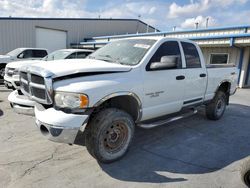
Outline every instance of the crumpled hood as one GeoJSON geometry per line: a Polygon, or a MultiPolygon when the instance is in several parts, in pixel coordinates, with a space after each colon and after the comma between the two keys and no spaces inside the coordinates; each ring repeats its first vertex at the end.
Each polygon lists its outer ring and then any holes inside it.
{"type": "Polygon", "coordinates": [[[6,55],[0,55],[0,63],[6,63],[10,61],[11,57],[12,56],[6,55]]]}
{"type": "Polygon", "coordinates": [[[131,67],[129,66],[106,62],[104,61],[92,59],[67,59],[63,60],[58,60],[47,62],[42,62],[34,64],[30,66],[27,66],[21,67],[21,70],[37,73],[45,77],[52,76],[52,78],[62,77],[63,76],[74,75],[79,73],[83,73],[114,72],[123,72],[130,71],[131,67]]]}
{"type": "MultiPolygon", "coordinates": [[[[8,63],[6,67],[9,68],[19,69],[20,67],[25,66],[31,65],[36,63],[40,63],[42,61],[40,60],[28,60],[26,61],[17,61],[8,63]]],[[[42,62],[44,62],[43,60],[42,62]]]]}

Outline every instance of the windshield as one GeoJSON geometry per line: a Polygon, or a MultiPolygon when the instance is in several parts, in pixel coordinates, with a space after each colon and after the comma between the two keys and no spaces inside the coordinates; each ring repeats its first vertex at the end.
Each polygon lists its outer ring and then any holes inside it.
{"type": "Polygon", "coordinates": [[[156,41],[157,40],[145,39],[128,39],[126,40],[121,40],[109,43],[95,52],[88,56],[89,58],[101,60],[128,65],[135,65],[139,63],[146,53],[150,48],[156,41]]]}
{"type": "Polygon", "coordinates": [[[56,51],[55,51],[49,54],[45,57],[44,56],[43,60],[48,61],[56,60],[65,59],[70,53],[71,55],[71,52],[66,50],[58,50],[56,51]]]}
{"type": "Polygon", "coordinates": [[[6,54],[7,55],[14,57],[16,57],[23,51],[19,48],[16,49],[11,51],[6,54]]]}

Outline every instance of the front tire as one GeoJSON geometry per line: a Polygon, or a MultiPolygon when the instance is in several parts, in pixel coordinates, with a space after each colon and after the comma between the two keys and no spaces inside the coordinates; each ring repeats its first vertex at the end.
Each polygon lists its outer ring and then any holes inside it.
{"type": "Polygon", "coordinates": [[[213,100],[206,106],[206,114],[207,118],[212,120],[216,120],[220,119],[223,115],[226,108],[227,103],[227,99],[226,94],[222,91],[218,91],[215,96],[213,100]]]}
{"type": "Polygon", "coordinates": [[[244,162],[242,166],[241,173],[241,178],[244,183],[249,187],[250,187],[250,160],[248,160],[244,162]]]}
{"type": "Polygon", "coordinates": [[[104,109],[94,116],[86,128],[86,141],[85,139],[87,149],[91,155],[99,161],[103,163],[110,163],[115,161],[119,159],[124,156],[128,149],[133,137],[135,124],[131,116],[127,113],[119,109],[113,108],[104,109]]]}

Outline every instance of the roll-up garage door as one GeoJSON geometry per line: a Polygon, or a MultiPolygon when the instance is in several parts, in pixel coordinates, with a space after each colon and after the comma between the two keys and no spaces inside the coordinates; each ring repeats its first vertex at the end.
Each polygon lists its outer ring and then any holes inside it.
{"type": "Polygon", "coordinates": [[[66,32],[64,31],[55,30],[51,29],[40,28],[36,28],[36,47],[39,48],[44,48],[48,49],[49,52],[56,51],[54,50],[62,49],[66,48],[67,36],[66,32]]]}

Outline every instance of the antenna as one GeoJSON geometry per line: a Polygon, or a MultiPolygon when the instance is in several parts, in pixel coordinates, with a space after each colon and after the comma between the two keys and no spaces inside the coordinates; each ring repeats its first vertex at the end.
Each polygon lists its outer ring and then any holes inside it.
{"type": "Polygon", "coordinates": [[[139,33],[138,28],[139,30],[139,23],[141,16],[139,13],[138,17],[136,29],[136,33],[139,33]]]}
{"type": "Polygon", "coordinates": [[[199,25],[199,23],[197,22],[195,22],[195,28],[198,29],[199,25]]]}
{"type": "Polygon", "coordinates": [[[209,17],[207,17],[206,20],[206,28],[208,28],[209,21],[209,17]]]}

